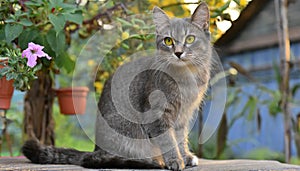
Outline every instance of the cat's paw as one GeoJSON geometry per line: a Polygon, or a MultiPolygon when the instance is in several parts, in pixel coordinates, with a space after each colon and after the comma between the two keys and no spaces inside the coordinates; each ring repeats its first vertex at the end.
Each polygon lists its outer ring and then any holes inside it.
{"type": "Polygon", "coordinates": [[[168,160],[170,161],[166,162],[166,167],[170,170],[176,171],[180,171],[184,169],[185,167],[183,160],[177,159],[171,159],[173,160],[168,160]]]}
{"type": "Polygon", "coordinates": [[[185,162],[186,166],[197,166],[199,164],[199,160],[197,156],[190,154],[191,155],[187,155],[185,158],[185,162]]]}

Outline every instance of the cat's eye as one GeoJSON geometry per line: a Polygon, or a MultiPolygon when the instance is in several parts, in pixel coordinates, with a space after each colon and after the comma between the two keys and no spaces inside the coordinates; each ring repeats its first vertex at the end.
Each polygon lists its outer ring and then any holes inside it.
{"type": "Polygon", "coordinates": [[[195,40],[195,36],[191,35],[189,35],[188,37],[187,35],[185,42],[188,44],[190,44],[194,42],[195,40]]]}
{"type": "Polygon", "coordinates": [[[172,38],[168,37],[167,37],[165,38],[164,39],[164,43],[168,46],[169,46],[173,45],[173,41],[172,38]]]}

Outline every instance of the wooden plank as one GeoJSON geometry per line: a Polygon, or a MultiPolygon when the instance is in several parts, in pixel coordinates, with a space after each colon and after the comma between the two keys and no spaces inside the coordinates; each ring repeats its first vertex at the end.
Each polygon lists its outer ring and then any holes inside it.
{"type": "MultiPolygon", "coordinates": [[[[200,159],[200,164],[198,167],[188,168],[184,171],[229,171],[227,170],[236,171],[272,171],[293,171],[300,170],[300,166],[293,165],[280,163],[276,161],[258,160],[210,160],[200,159]]],[[[96,169],[89,169],[83,168],[79,166],[69,165],[43,165],[30,163],[26,158],[22,157],[7,158],[3,157],[5,158],[0,158],[0,170],[48,170],[52,171],[63,170],[72,170],[76,171],[83,170],[83,171],[88,170],[92,171],[96,169]]],[[[102,170],[97,169],[97,170],[102,171],[141,171],[143,170],[121,169],[100,169],[102,170]]]]}
{"type": "MultiPolygon", "coordinates": [[[[278,37],[277,32],[276,32],[268,34],[258,37],[254,37],[250,39],[244,41],[240,41],[232,43],[227,49],[224,49],[230,54],[234,54],[246,51],[256,50],[274,46],[278,44],[278,37]]],[[[292,28],[291,27],[289,31],[290,33],[290,37],[292,42],[295,41],[300,40],[300,25],[299,27],[292,28]]]]}

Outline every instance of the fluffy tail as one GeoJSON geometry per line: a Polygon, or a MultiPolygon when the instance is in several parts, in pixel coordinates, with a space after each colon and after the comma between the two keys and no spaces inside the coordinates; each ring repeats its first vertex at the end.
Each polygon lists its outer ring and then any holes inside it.
{"type": "Polygon", "coordinates": [[[84,152],[78,151],[74,149],[58,148],[51,146],[45,146],[41,144],[36,140],[30,140],[26,141],[22,148],[22,152],[31,162],[41,164],[69,164],[80,165],[84,155],[85,154],[89,152],[84,152]]]}
{"type": "Polygon", "coordinates": [[[151,159],[127,159],[122,157],[106,154],[108,155],[104,155],[96,152],[82,152],[74,149],[58,148],[51,146],[47,146],[41,145],[38,141],[34,140],[29,140],[23,145],[22,150],[23,153],[31,162],[41,164],[69,164],[78,165],[89,168],[116,168],[139,169],[160,169],[164,167],[151,159]]]}

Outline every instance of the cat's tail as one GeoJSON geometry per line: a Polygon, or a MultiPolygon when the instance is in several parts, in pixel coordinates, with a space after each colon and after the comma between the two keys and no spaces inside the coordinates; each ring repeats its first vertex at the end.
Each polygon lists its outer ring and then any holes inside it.
{"type": "Polygon", "coordinates": [[[25,142],[22,148],[23,153],[31,162],[41,164],[69,164],[78,165],[89,168],[116,168],[139,169],[161,169],[165,167],[161,164],[159,164],[150,159],[128,159],[121,157],[107,154],[105,155],[97,153],[97,151],[93,152],[83,152],[73,149],[61,148],[57,148],[53,146],[46,146],[41,144],[36,140],[29,140],[25,142]]]}
{"type": "Polygon", "coordinates": [[[81,164],[82,158],[87,152],[82,152],[74,149],[58,148],[57,148],[53,146],[46,146],[39,143],[39,141],[35,140],[30,140],[26,141],[21,150],[22,152],[31,162],[39,164],[70,164],[79,165],[81,164]]]}

